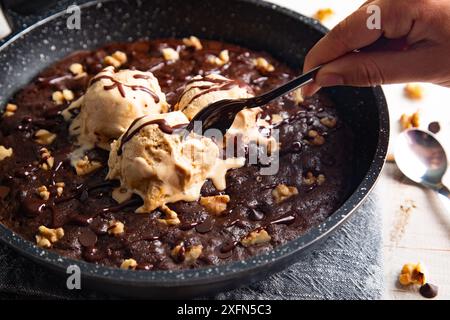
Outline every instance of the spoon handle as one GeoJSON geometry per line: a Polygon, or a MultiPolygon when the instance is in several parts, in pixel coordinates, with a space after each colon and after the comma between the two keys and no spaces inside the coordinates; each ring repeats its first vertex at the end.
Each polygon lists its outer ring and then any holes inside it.
{"type": "Polygon", "coordinates": [[[313,81],[315,76],[317,72],[322,66],[319,66],[306,73],[305,73],[281,86],[274,89],[266,93],[252,99],[252,103],[255,107],[265,105],[277,98],[281,97],[288,93],[313,81]]]}

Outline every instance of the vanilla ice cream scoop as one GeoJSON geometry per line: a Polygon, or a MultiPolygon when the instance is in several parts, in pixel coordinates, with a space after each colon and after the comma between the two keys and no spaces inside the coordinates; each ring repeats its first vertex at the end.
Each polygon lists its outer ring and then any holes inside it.
{"type": "Polygon", "coordinates": [[[119,179],[123,188],[139,195],[143,200],[144,204],[136,212],[150,212],[166,204],[181,201],[196,201],[200,196],[201,187],[207,179],[211,178],[217,189],[221,190],[225,189],[225,175],[228,169],[242,167],[246,160],[242,158],[221,159],[219,148],[212,140],[206,137],[192,135],[185,139],[174,131],[190,122],[182,112],[177,111],[164,114],[150,115],[136,119],[127,131],[116,141],[112,143],[108,165],[109,167],[108,179],[119,179]]]}
{"type": "Polygon", "coordinates": [[[188,118],[190,120],[201,110],[205,107],[214,102],[225,99],[236,99],[252,97],[253,95],[249,87],[240,83],[237,81],[226,78],[220,75],[212,74],[203,77],[198,75],[188,82],[178,102],[175,106],[175,110],[182,111],[188,118]]]}
{"type": "Polygon", "coordinates": [[[79,107],[79,113],[70,126],[70,134],[77,136],[78,144],[86,148],[91,148],[95,146],[108,150],[112,141],[116,139],[127,130],[133,120],[139,117],[151,114],[157,114],[167,111],[167,104],[158,82],[151,72],[143,72],[135,70],[121,70],[116,72],[114,67],[107,67],[93,78],[85,94],[66,109],[62,114],[66,119],[70,119],[71,111],[79,107]]]}

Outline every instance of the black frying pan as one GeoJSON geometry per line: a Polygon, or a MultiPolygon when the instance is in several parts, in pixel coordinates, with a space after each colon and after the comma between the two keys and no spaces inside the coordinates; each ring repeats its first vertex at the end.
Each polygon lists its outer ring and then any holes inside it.
{"type": "MultiPolygon", "coordinates": [[[[311,19],[274,5],[254,0],[203,1],[199,0],[153,0],[149,1],[129,0],[104,1],[101,5],[94,1],[82,6],[82,30],[67,30],[66,24],[67,15],[64,11],[43,20],[11,38],[0,47],[0,98],[2,107],[11,95],[26,84],[42,69],[75,50],[93,48],[112,41],[127,41],[140,38],[181,37],[192,35],[208,39],[222,40],[269,53],[296,68],[300,68],[306,52],[324,35],[326,29],[311,19]]],[[[385,99],[381,88],[351,88],[344,87],[327,90],[337,105],[342,118],[350,124],[356,133],[355,161],[353,165],[355,174],[348,179],[353,191],[345,203],[324,222],[299,238],[262,255],[222,266],[180,271],[131,271],[111,268],[65,258],[46,250],[41,249],[0,225],[0,240],[39,263],[65,274],[67,266],[75,263],[81,268],[83,285],[114,293],[145,297],[189,297],[211,293],[239,286],[261,279],[285,268],[300,258],[313,246],[325,238],[351,215],[372,189],[381,171],[387,151],[389,131],[389,118],[385,99]]]]}

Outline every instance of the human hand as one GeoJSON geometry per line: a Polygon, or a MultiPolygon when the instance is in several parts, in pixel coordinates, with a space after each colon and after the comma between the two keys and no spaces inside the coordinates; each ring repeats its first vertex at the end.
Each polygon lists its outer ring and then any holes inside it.
{"type": "Polygon", "coordinates": [[[370,0],[334,28],[315,45],[306,56],[304,67],[305,72],[319,65],[324,65],[316,76],[314,82],[303,89],[303,94],[308,97],[322,87],[341,85],[362,86],[373,86],[383,84],[410,82],[414,81],[429,82],[440,85],[450,87],[450,1],[444,0],[370,0]],[[380,8],[381,16],[381,29],[369,29],[366,24],[370,15],[367,11],[369,5],[375,5],[380,8]],[[377,45],[384,38],[394,40],[396,44],[403,42],[403,46],[395,48],[377,45]],[[354,51],[368,47],[360,51],[354,51]]]}

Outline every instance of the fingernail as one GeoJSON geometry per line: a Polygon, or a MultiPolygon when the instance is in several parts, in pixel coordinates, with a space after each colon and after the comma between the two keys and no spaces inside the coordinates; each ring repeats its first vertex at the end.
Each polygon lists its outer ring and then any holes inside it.
{"type": "Polygon", "coordinates": [[[325,75],[320,75],[320,77],[316,78],[315,81],[317,84],[323,87],[337,86],[342,85],[344,84],[344,80],[343,77],[337,74],[323,74],[325,75]]]}

